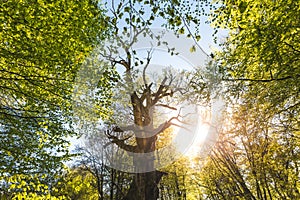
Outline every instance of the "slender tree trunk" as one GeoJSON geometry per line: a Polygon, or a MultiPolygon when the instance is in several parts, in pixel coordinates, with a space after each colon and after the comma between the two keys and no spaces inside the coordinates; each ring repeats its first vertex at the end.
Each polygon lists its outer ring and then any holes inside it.
{"type": "Polygon", "coordinates": [[[114,177],[115,173],[115,171],[112,167],[111,169],[111,175],[110,180],[111,178],[110,191],[110,200],[113,200],[114,192],[114,187],[115,175],[114,177]]]}

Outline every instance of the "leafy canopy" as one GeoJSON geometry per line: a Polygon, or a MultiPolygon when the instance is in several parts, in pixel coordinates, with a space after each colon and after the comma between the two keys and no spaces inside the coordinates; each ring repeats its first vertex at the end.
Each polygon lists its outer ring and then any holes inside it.
{"type": "Polygon", "coordinates": [[[68,144],[65,138],[73,133],[71,126],[71,105],[72,83],[83,59],[104,37],[107,29],[104,12],[99,6],[98,2],[89,0],[61,1],[5,0],[0,5],[0,116],[0,178],[22,173],[40,174],[56,172],[61,166],[61,161],[69,157],[67,148],[68,144]]]}
{"type": "Polygon", "coordinates": [[[299,193],[299,141],[299,114],[300,110],[299,93],[300,70],[299,61],[299,39],[300,35],[299,14],[299,2],[278,0],[252,1],[238,0],[240,1],[217,1],[221,4],[213,17],[213,22],[215,26],[229,29],[230,34],[223,46],[223,50],[217,54],[215,64],[221,76],[227,92],[225,95],[230,106],[230,120],[226,129],[221,132],[219,140],[215,148],[203,170],[206,174],[202,176],[203,191],[209,199],[232,199],[233,195],[243,199],[299,199],[299,193]]]}

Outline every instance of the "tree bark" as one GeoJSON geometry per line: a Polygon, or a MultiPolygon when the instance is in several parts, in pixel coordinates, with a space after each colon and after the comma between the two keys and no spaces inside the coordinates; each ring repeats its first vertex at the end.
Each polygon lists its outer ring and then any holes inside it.
{"type": "Polygon", "coordinates": [[[130,188],[128,192],[124,198],[121,200],[157,200],[159,196],[159,192],[158,185],[164,173],[156,170],[157,171],[143,173],[139,173],[134,175],[134,178],[130,186],[130,188]]]}
{"type": "MultiPolygon", "coordinates": [[[[140,137],[136,134],[136,141],[137,145],[136,152],[141,153],[141,157],[138,157],[134,158],[134,165],[138,170],[134,177],[129,190],[123,200],[157,200],[159,196],[159,192],[158,185],[164,173],[159,171],[155,170],[154,163],[155,160],[154,153],[156,149],[157,135],[159,132],[155,133],[155,132],[148,133],[149,130],[144,130],[146,131],[141,134],[145,137],[140,137]],[[152,169],[154,171],[148,171],[152,169]]],[[[131,96],[131,100],[133,108],[134,120],[135,124],[143,129],[145,127],[149,127],[146,129],[154,130],[153,123],[153,113],[151,99],[151,94],[148,90],[143,95],[147,101],[145,106],[140,98],[134,92],[131,96]]]]}

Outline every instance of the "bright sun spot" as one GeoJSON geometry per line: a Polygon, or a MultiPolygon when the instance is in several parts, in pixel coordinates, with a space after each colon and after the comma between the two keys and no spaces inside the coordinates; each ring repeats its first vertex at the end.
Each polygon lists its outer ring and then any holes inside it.
{"type": "Polygon", "coordinates": [[[197,128],[197,132],[194,140],[191,147],[189,149],[186,153],[186,156],[193,158],[194,157],[199,156],[200,153],[204,143],[209,130],[209,125],[206,123],[200,123],[197,128]]]}
{"type": "MultiPolygon", "coordinates": [[[[182,113],[179,114],[182,116],[186,116],[177,120],[173,120],[174,126],[172,126],[173,138],[171,143],[175,146],[177,152],[186,156],[192,159],[192,158],[201,156],[203,153],[203,148],[202,148],[205,143],[209,130],[210,126],[209,127],[211,117],[210,110],[206,107],[194,106],[190,106],[192,107],[187,107],[180,109],[182,113]],[[197,112],[192,110],[196,108],[197,112]]],[[[167,113],[165,117],[169,119],[175,116],[178,116],[178,110],[167,113]]]]}

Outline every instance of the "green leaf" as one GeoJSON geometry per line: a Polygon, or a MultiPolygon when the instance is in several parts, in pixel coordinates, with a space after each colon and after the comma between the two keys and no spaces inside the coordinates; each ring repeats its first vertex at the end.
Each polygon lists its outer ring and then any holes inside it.
{"type": "Polygon", "coordinates": [[[196,48],[194,44],[190,49],[190,51],[191,53],[196,52],[196,48]]]}

